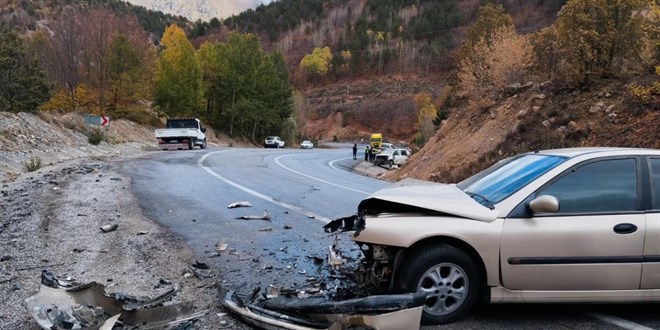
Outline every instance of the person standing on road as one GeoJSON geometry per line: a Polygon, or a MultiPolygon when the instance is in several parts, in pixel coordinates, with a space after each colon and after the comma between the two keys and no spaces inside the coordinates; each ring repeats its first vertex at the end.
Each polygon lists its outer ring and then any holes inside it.
{"type": "Polygon", "coordinates": [[[354,144],[352,151],[353,151],[353,159],[356,160],[357,158],[357,144],[354,144]]]}
{"type": "Polygon", "coordinates": [[[364,160],[367,161],[369,160],[370,148],[370,147],[368,144],[365,149],[364,156],[364,160]]]}

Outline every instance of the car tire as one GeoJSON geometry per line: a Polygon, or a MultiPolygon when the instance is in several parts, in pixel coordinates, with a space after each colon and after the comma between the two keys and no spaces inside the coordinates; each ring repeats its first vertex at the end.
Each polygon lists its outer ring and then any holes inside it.
{"type": "Polygon", "coordinates": [[[195,149],[194,148],[194,143],[192,139],[188,140],[188,146],[189,150],[195,149]]]}
{"type": "Polygon", "coordinates": [[[395,280],[394,287],[399,293],[424,291],[428,293],[427,300],[423,308],[422,319],[422,324],[443,324],[455,321],[472,309],[478,300],[482,284],[480,274],[475,263],[467,253],[451,245],[444,244],[416,250],[408,256],[399,268],[399,273],[395,280]]]}
{"type": "Polygon", "coordinates": [[[393,168],[394,164],[393,160],[389,160],[388,163],[390,169],[393,168]]]}
{"type": "Polygon", "coordinates": [[[206,149],[207,144],[206,143],[206,139],[204,139],[203,144],[199,147],[202,149],[206,149]]]}

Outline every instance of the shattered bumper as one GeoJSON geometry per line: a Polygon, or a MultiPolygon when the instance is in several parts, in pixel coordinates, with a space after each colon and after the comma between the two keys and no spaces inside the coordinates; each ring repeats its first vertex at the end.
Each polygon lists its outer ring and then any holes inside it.
{"type": "Polygon", "coordinates": [[[372,329],[390,330],[419,328],[423,305],[426,299],[423,293],[372,296],[341,301],[328,301],[321,297],[300,299],[279,297],[252,304],[245,304],[233,292],[220,289],[221,301],[226,310],[239,318],[246,323],[259,328],[271,330],[288,329],[296,330],[307,329],[344,329],[355,326],[360,326],[372,329]]]}

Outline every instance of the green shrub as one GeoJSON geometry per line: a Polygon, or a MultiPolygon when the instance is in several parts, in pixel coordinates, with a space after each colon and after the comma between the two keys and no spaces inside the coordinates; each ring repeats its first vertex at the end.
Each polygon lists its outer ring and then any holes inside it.
{"type": "Polygon", "coordinates": [[[24,162],[24,169],[28,172],[32,172],[36,171],[41,168],[42,164],[42,160],[38,157],[37,156],[33,156],[28,160],[24,162]]]}
{"type": "Polygon", "coordinates": [[[92,129],[88,134],[88,142],[94,145],[99,145],[102,140],[104,139],[104,135],[101,129],[92,129]]]}

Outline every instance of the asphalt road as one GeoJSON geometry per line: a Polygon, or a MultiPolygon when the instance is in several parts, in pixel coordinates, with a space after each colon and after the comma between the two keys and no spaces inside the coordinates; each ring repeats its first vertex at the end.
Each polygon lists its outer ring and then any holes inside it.
{"type": "MultiPolygon", "coordinates": [[[[308,285],[311,278],[323,276],[323,270],[315,258],[325,258],[329,245],[338,244],[349,257],[359,254],[347,235],[334,236],[323,233],[322,225],[329,220],[354,214],[360,200],[389,183],[351,173],[350,169],[360,161],[352,159],[350,147],[338,149],[297,150],[293,149],[243,149],[239,148],[160,152],[125,163],[121,171],[132,177],[133,191],[146,215],[181,237],[193,248],[200,262],[204,262],[216,269],[223,284],[229,286],[245,285],[243,290],[270,285],[282,288],[300,289],[308,285]],[[262,215],[266,211],[271,220],[243,220],[236,217],[262,215]],[[253,207],[228,209],[228,204],[248,200],[253,207]],[[216,244],[227,244],[227,250],[217,253],[216,244]]],[[[660,304],[571,305],[507,304],[497,305],[493,304],[480,307],[463,320],[443,327],[424,327],[428,329],[444,328],[465,329],[660,329],[660,304]]]]}

